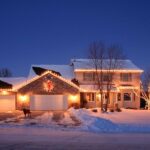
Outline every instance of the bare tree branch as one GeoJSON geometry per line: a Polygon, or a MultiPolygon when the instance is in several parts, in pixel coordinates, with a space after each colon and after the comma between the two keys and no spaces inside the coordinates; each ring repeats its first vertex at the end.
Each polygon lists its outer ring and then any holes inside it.
{"type": "Polygon", "coordinates": [[[11,77],[12,75],[11,71],[10,70],[6,68],[2,68],[1,70],[0,68],[0,77],[11,77]]]}
{"type": "Polygon", "coordinates": [[[117,69],[119,69],[120,65],[120,59],[124,59],[124,55],[123,55],[121,47],[117,45],[111,45],[110,47],[106,47],[102,42],[92,42],[89,48],[91,64],[95,69],[95,84],[97,87],[101,96],[101,110],[103,111],[107,111],[108,103],[108,102],[110,99],[110,93],[112,89],[113,85],[114,76],[116,68],[117,69]],[[106,87],[107,98],[105,102],[104,103],[103,95],[105,88],[106,87]]]}

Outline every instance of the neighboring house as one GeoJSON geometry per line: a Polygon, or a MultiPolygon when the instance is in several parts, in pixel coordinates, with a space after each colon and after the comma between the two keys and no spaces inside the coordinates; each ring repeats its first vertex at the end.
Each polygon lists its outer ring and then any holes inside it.
{"type": "MultiPolygon", "coordinates": [[[[87,101],[86,107],[100,107],[100,96],[97,86],[95,85],[95,81],[94,74],[95,70],[91,63],[90,59],[72,59],[70,65],[32,65],[30,71],[29,76],[26,78],[23,77],[19,78],[0,78],[0,110],[2,111],[20,109],[26,107],[32,110],[65,110],[71,106],[78,105],[83,101],[87,101]]],[[[109,107],[113,107],[114,103],[118,103],[119,107],[140,108],[140,76],[143,71],[137,67],[129,60],[120,60],[121,67],[115,70],[114,78],[110,96],[109,107]]],[[[107,99],[106,93],[105,95],[106,90],[104,89],[103,99],[107,99]]]]}

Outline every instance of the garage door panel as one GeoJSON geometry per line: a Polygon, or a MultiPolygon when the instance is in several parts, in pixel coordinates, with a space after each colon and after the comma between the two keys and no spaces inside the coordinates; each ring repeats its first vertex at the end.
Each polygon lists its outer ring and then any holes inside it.
{"type": "Polygon", "coordinates": [[[0,111],[14,111],[15,109],[15,96],[13,95],[2,95],[4,96],[0,96],[0,111]]]}
{"type": "Polygon", "coordinates": [[[35,96],[31,96],[30,99],[30,109],[33,110],[63,110],[67,109],[68,103],[67,96],[59,95],[33,95],[35,96]]]}

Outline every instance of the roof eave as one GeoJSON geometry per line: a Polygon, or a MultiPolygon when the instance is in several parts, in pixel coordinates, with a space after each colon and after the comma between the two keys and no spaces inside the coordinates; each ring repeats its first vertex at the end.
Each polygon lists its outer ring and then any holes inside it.
{"type": "MultiPolygon", "coordinates": [[[[115,69],[117,70],[109,70],[110,71],[115,72],[113,71],[118,72],[129,72],[138,73],[142,73],[145,71],[140,69],[138,70],[139,69],[136,70],[132,69],[134,70],[128,69],[117,69],[119,70],[115,69]]],[[[74,69],[75,72],[94,72],[95,70],[96,69],[74,69]]],[[[104,69],[102,71],[105,72],[109,71],[105,69],[104,69]]],[[[98,69],[97,71],[99,71],[100,73],[101,70],[98,69]]]]}

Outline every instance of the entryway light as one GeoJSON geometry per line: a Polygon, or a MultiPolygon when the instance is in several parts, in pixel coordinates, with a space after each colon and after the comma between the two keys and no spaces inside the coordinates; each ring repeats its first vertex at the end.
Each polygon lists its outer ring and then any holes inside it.
{"type": "Polygon", "coordinates": [[[2,91],[2,95],[7,95],[9,93],[6,91],[2,91]]]}
{"type": "Polygon", "coordinates": [[[71,97],[70,97],[73,103],[77,102],[77,95],[71,95],[71,97]]]}
{"type": "Polygon", "coordinates": [[[20,98],[21,101],[24,102],[27,100],[27,96],[23,95],[21,95],[20,98]]]}

